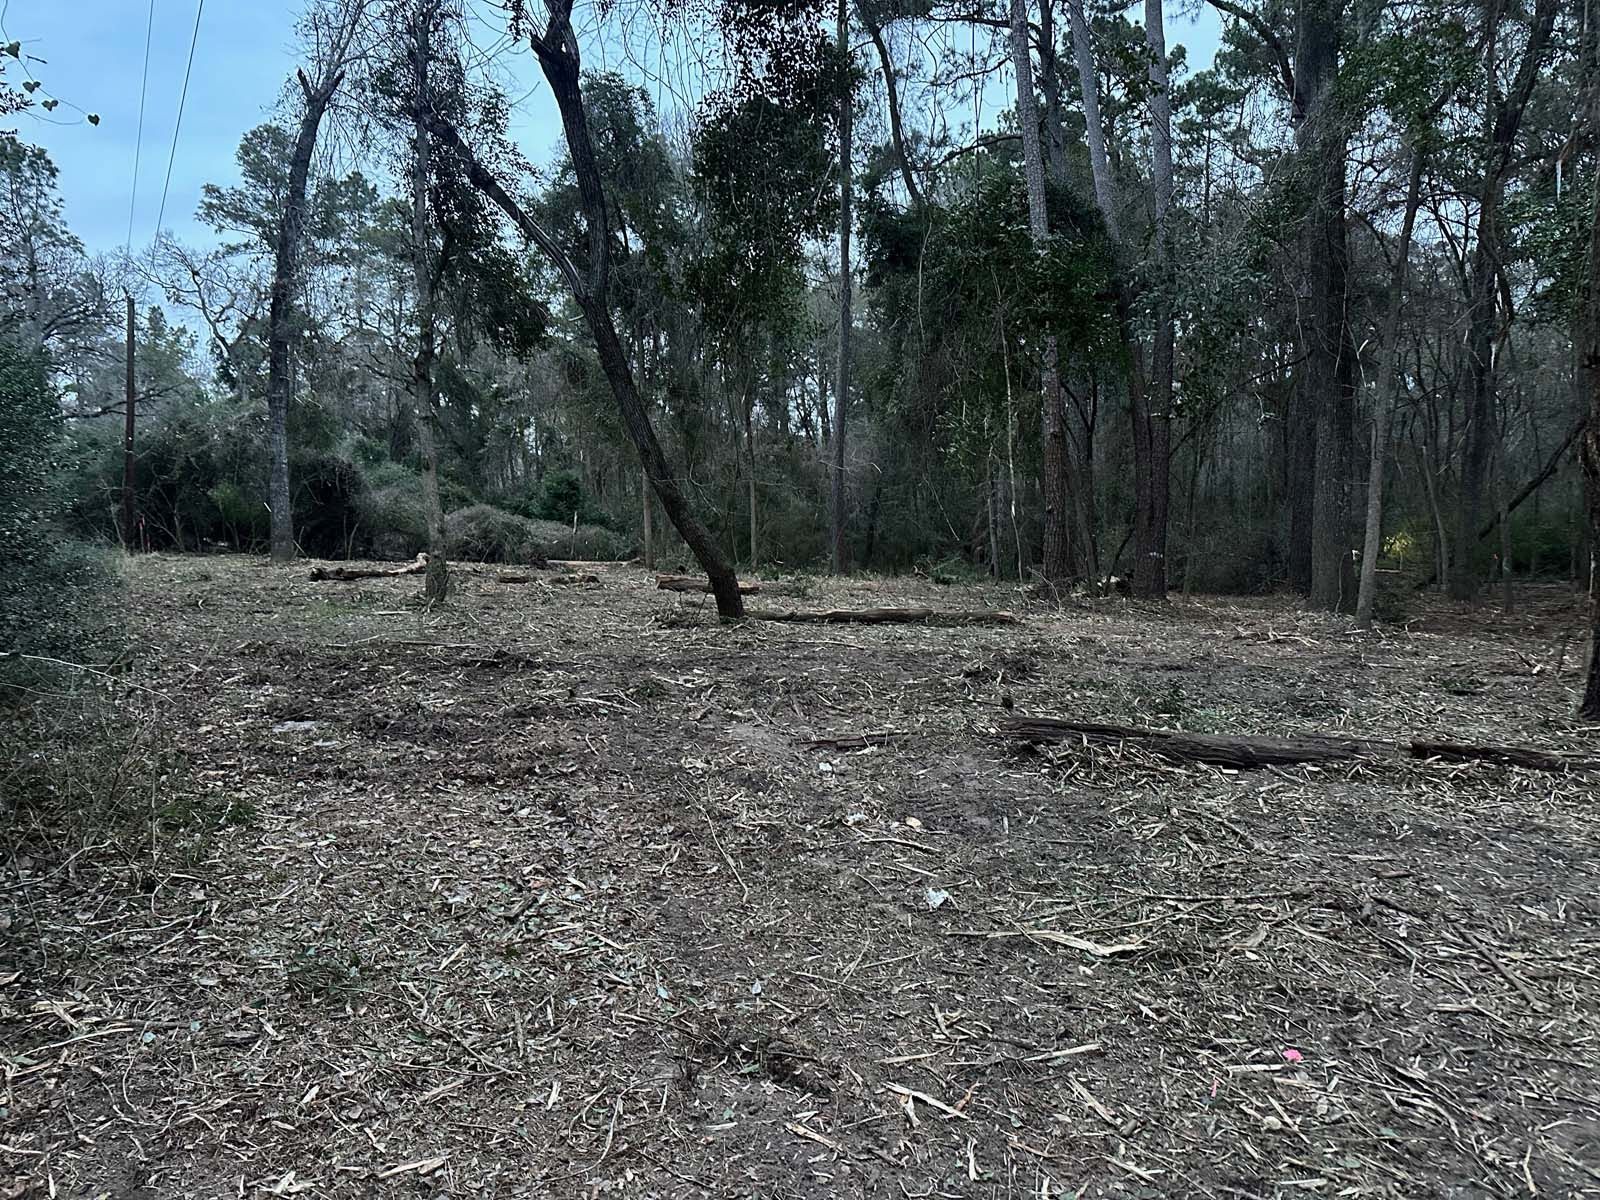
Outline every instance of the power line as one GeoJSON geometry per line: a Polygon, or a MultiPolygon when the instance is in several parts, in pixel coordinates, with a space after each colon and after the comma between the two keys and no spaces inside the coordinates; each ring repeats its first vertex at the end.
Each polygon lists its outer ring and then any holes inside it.
{"type": "Polygon", "coordinates": [[[191,42],[172,141],[155,231],[155,236],[159,239],[176,151],[197,42],[199,28],[205,0],[198,0],[195,20],[191,38],[191,42]]]}
{"type": "Polygon", "coordinates": [[[125,242],[125,254],[130,250],[138,183],[149,66],[155,0],[150,0],[147,21],[147,33],[141,84],[141,89],[132,185],[130,191],[129,213],[127,234],[125,242]]]}

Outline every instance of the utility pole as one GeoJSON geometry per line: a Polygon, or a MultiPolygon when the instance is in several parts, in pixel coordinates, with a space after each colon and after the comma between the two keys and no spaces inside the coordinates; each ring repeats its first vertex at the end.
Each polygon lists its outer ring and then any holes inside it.
{"type": "Polygon", "coordinates": [[[121,517],[122,535],[125,548],[130,551],[137,548],[138,542],[135,518],[135,437],[136,411],[135,356],[135,302],[130,293],[126,298],[125,410],[123,441],[123,478],[121,504],[122,512],[121,517]]]}

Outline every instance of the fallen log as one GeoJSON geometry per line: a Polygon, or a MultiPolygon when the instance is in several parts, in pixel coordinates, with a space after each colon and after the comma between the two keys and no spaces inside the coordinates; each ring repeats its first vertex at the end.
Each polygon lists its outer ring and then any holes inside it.
{"type": "Polygon", "coordinates": [[[1076,742],[1091,745],[1133,744],[1168,761],[1205,764],[1242,769],[1348,761],[1405,758],[1491,762],[1547,771],[1600,770],[1600,760],[1517,746],[1475,745],[1414,740],[1406,743],[1316,735],[1290,737],[1213,735],[1034,716],[1013,716],[1002,719],[1001,732],[1028,743],[1076,742]]]}
{"type": "Polygon", "coordinates": [[[309,577],[311,581],[352,581],[375,578],[385,578],[424,574],[427,570],[428,562],[426,553],[421,553],[410,563],[387,568],[331,567],[313,567],[309,577]]]}
{"type": "Polygon", "coordinates": [[[908,736],[904,731],[894,730],[884,730],[842,735],[815,737],[805,743],[811,749],[856,750],[887,743],[893,740],[908,736]]]}
{"type": "Polygon", "coordinates": [[[599,575],[592,573],[570,573],[552,576],[545,582],[557,586],[571,586],[595,584],[600,584],[599,575]]]}
{"type": "Polygon", "coordinates": [[[1572,769],[1593,769],[1600,765],[1600,761],[1584,759],[1529,747],[1509,746],[1475,745],[1413,740],[1407,749],[1411,757],[1454,762],[1483,761],[1547,771],[1562,771],[1572,769]]]}
{"type": "MultiPolygon", "coordinates": [[[[712,589],[708,580],[698,576],[672,575],[657,575],[656,585],[659,590],[667,590],[677,592],[687,592],[710,593],[712,589]]],[[[756,582],[739,582],[738,591],[742,594],[752,594],[761,592],[761,585],[756,582]]]]}
{"type": "Polygon", "coordinates": [[[980,625],[1011,625],[1020,623],[1020,618],[1008,611],[994,610],[941,611],[922,607],[904,608],[881,607],[877,608],[810,611],[750,611],[746,615],[754,619],[778,622],[820,624],[850,623],[869,624],[921,624],[937,626],[980,625]]]}
{"type": "Polygon", "coordinates": [[[1133,744],[1172,761],[1205,763],[1242,769],[1354,760],[1369,752],[1369,744],[1349,739],[1315,737],[1307,738],[1233,737],[1075,721],[1049,717],[1015,716],[1004,719],[1002,729],[1011,736],[1034,743],[1081,742],[1092,745],[1133,744]]]}

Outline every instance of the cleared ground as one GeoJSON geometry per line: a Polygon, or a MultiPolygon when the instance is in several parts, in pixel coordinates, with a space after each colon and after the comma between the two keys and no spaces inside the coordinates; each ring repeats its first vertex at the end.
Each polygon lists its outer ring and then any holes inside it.
{"type": "Polygon", "coordinates": [[[1592,752],[1600,731],[1573,724],[1580,618],[1569,592],[1530,593],[1513,619],[1425,607],[1408,626],[1365,636],[1277,601],[1043,607],[1012,591],[905,580],[787,581],[765,608],[910,603],[1017,610],[1021,626],[973,629],[721,625],[698,597],[667,596],[638,568],[603,567],[593,587],[498,583],[494,567],[463,567],[449,608],[423,612],[416,578],[325,584],[248,559],[150,557],[130,566],[138,663],[116,686],[138,738],[156,849],[15,854],[2,886],[0,1196],[1188,1197],[1600,1195],[1600,1091],[1595,1078],[1600,932],[1595,856],[1600,780],[1488,766],[1411,762],[1232,774],[1102,750],[1020,751],[994,732],[1009,696],[1017,711],[1225,732],[1470,737],[1592,752]],[[866,746],[811,743],[870,732],[866,746]]]}

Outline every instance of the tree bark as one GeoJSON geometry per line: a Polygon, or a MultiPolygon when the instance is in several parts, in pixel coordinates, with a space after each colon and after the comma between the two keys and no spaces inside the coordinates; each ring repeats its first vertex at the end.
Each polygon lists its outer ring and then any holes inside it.
{"type": "MultiPolygon", "coordinates": [[[[432,229],[429,213],[429,178],[431,143],[427,125],[420,117],[415,121],[412,172],[412,250],[418,336],[412,367],[413,398],[423,462],[423,491],[428,543],[428,565],[423,593],[428,604],[443,604],[449,589],[443,517],[438,481],[437,420],[433,391],[436,325],[435,300],[435,272],[432,229]]],[[[432,23],[437,11],[437,0],[421,0],[413,14],[412,53],[416,110],[419,114],[431,108],[428,78],[432,23]]]]}
{"type": "Polygon", "coordinates": [[[1154,241],[1152,259],[1156,269],[1155,326],[1149,386],[1133,389],[1135,492],[1134,565],[1131,582],[1133,595],[1149,599],[1163,599],[1167,591],[1167,550],[1171,447],[1170,418],[1173,397],[1175,337],[1169,215],[1174,191],[1171,137],[1171,107],[1161,0],[1145,0],[1147,47],[1150,53],[1148,110],[1151,123],[1154,241]]]}
{"type": "Polygon", "coordinates": [[[1310,537],[1310,598],[1312,605],[1329,610],[1353,611],[1356,599],[1350,493],[1354,454],[1354,349],[1347,311],[1348,254],[1345,227],[1347,121],[1337,94],[1337,79],[1343,36],[1344,0],[1308,0],[1299,7],[1293,105],[1300,186],[1306,191],[1301,220],[1301,253],[1305,269],[1301,329],[1303,355],[1301,420],[1310,415],[1315,424],[1310,537]]]}
{"type": "Polygon", "coordinates": [[[1363,629],[1372,627],[1375,602],[1377,562],[1381,552],[1384,485],[1392,416],[1400,391],[1400,328],[1411,241],[1419,204],[1425,152],[1419,144],[1413,151],[1403,220],[1391,275],[1382,346],[1378,396],[1376,400],[1369,470],[1366,515],[1355,625],[1363,629]]]}
{"type": "MultiPolygon", "coordinates": [[[[1591,636],[1585,686],[1578,712],[1585,719],[1600,721],[1600,179],[1596,180],[1591,206],[1590,238],[1586,293],[1581,326],[1582,339],[1577,354],[1577,364],[1588,394],[1588,419],[1582,445],[1582,459],[1586,483],[1590,556],[1589,568],[1590,630],[1591,636]]],[[[1600,139],[1600,37],[1591,26],[1586,39],[1593,91],[1589,98],[1589,122],[1591,138],[1600,139]]]]}
{"type": "Polygon", "coordinates": [[[837,21],[837,44],[842,63],[842,90],[840,114],[840,209],[838,237],[840,256],[840,305],[837,374],[835,393],[830,490],[831,545],[830,568],[834,575],[843,573],[847,564],[845,534],[845,511],[846,416],[850,385],[852,314],[851,240],[852,224],[853,148],[853,90],[849,55],[848,0],[838,0],[837,21]]]}
{"type": "Polygon", "coordinates": [[[291,402],[290,342],[295,286],[301,247],[310,164],[323,115],[342,80],[346,37],[323,65],[315,86],[302,70],[297,73],[304,104],[293,149],[274,251],[274,264],[268,315],[269,500],[272,562],[281,564],[293,559],[295,551],[288,459],[287,413],[291,402]]]}
{"type": "MultiPolygon", "coordinates": [[[[1069,530],[1068,452],[1065,410],[1058,370],[1057,340],[1052,333],[1043,338],[1040,371],[1042,408],[1044,529],[1043,568],[1045,578],[1055,584],[1069,579],[1071,572],[1071,540],[1069,530]]],[[[1017,109],[1023,149],[1031,238],[1040,249],[1049,241],[1042,140],[1035,98],[1026,0],[1010,0],[1010,39],[1016,82],[1017,109]]]]}
{"type": "Polygon", "coordinates": [[[1092,42],[1081,0],[1067,0],[1072,38],[1086,123],[1086,134],[1095,196],[1109,235],[1114,243],[1120,242],[1120,228],[1108,160],[1104,130],[1098,99],[1098,83],[1095,72],[1092,42]]]}

